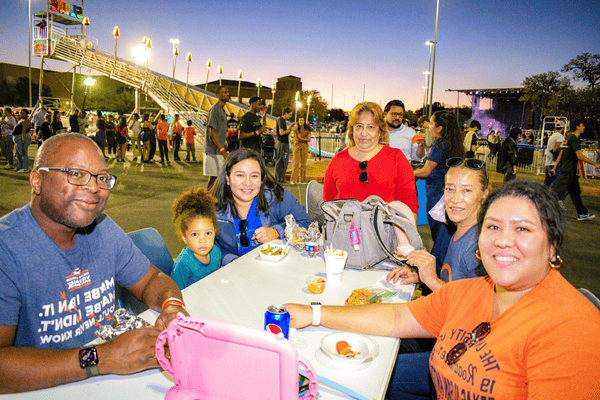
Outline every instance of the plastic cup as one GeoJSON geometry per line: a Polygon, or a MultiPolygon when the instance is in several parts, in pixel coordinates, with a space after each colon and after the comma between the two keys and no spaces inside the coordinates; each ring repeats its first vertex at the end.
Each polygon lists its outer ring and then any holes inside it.
{"type": "Polygon", "coordinates": [[[334,249],[326,250],[324,255],[326,267],[327,279],[328,284],[333,285],[339,284],[341,281],[348,254],[346,251],[334,249]]]}
{"type": "Polygon", "coordinates": [[[314,276],[306,278],[307,288],[307,290],[312,294],[319,294],[323,293],[324,290],[326,285],[326,280],[323,279],[317,276],[314,276]]]}

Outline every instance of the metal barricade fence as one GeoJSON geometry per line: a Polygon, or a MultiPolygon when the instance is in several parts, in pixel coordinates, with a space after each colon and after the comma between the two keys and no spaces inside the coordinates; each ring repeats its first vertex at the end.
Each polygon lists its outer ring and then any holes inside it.
{"type": "Polygon", "coordinates": [[[339,134],[317,130],[312,132],[311,136],[311,140],[309,144],[309,152],[315,155],[320,160],[324,157],[331,158],[344,146],[345,138],[339,135],[339,134]]]}
{"type": "MultiPolygon", "coordinates": [[[[545,154],[545,148],[533,145],[517,145],[517,172],[536,174],[539,175],[544,174],[545,154]]],[[[478,148],[475,154],[476,158],[486,161],[488,170],[496,171],[498,155],[492,155],[487,140],[478,140],[478,148]]]]}

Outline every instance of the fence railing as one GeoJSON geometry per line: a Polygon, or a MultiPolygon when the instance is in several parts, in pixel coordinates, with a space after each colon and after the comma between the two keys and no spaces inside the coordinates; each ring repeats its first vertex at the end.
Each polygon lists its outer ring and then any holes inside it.
{"type": "MultiPolygon", "coordinates": [[[[345,138],[330,132],[314,131],[309,144],[309,151],[320,159],[325,158],[332,158],[345,144],[345,138]]],[[[536,174],[544,174],[545,153],[545,149],[535,146],[518,146],[517,168],[517,172],[536,174]]],[[[476,158],[486,161],[488,170],[495,171],[497,164],[497,155],[493,154],[485,140],[485,143],[480,143],[476,154],[476,158]]]]}
{"type": "Polygon", "coordinates": [[[344,146],[345,138],[330,132],[321,131],[317,130],[312,133],[309,145],[309,152],[321,159],[324,157],[331,158],[344,146]]]}

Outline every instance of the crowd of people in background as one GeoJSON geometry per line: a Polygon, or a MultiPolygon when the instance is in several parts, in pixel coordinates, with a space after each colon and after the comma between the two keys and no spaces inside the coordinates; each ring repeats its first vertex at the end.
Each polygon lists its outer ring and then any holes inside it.
{"type": "MultiPolygon", "coordinates": [[[[485,389],[468,387],[451,365],[464,369],[473,364],[484,370],[482,358],[467,349],[485,337],[499,367],[485,372],[496,384],[495,398],[528,398],[528,392],[563,398],[578,393],[584,397],[599,387],[590,363],[568,362],[572,359],[600,362],[598,334],[600,315],[556,270],[561,265],[560,250],[566,231],[558,200],[570,194],[580,221],[594,218],[582,204],[577,173],[579,161],[600,166],[580,151],[584,121],[572,121],[570,135],[560,123],[547,141],[544,185],[517,179],[517,147],[534,141],[514,126],[503,140],[499,131],[491,130],[485,139],[476,119],[460,130],[454,113],[444,110],[419,118],[416,130],[407,125],[404,102],[393,99],[384,107],[369,101],[357,104],[349,114],[345,132],[345,147],[334,155],[324,175],[323,201],[379,196],[385,202],[401,201],[414,213],[407,218],[415,223],[419,210],[416,181],[425,179],[427,220],[434,248],[409,251],[405,265],[388,273],[387,281],[424,284],[424,297],[410,303],[367,307],[324,307],[319,322],[330,328],[415,339],[403,341],[387,397],[428,399],[437,392],[449,396],[448,387],[456,387],[480,397],[487,393],[485,389]],[[496,172],[504,174],[504,185],[492,192],[487,161],[497,158],[496,172]],[[453,331],[471,332],[472,342],[459,342],[453,331]],[[481,140],[487,141],[488,153],[477,159],[481,140]],[[556,307],[564,307],[563,318],[557,318],[556,307]],[[544,318],[531,320],[531,309],[544,318]],[[564,356],[561,363],[555,363],[555,353],[564,356]],[[525,332],[515,337],[515,326],[525,332]],[[575,307],[580,313],[567,313],[575,307]]],[[[40,323],[39,306],[50,300],[44,294],[37,297],[15,276],[32,268],[22,262],[36,260],[37,254],[24,254],[15,242],[36,231],[36,243],[47,242],[53,256],[43,280],[61,290],[64,284],[51,277],[59,259],[100,257],[107,266],[93,286],[102,284],[102,279],[113,279],[154,309],[162,311],[155,326],[103,346],[124,352],[135,339],[143,358],[109,373],[132,373],[157,366],[150,344],[177,312],[186,312],[180,291],[267,242],[285,239],[286,216],[292,215],[299,227],[307,228],[312,221],[304,208],[286,187],[290,152],[293,159],[290,184],[304,183],[311,130],[303,117],[292,123],[292,108],[284,108],[271,134],[267,126],[267,108],[260,96],[249,99],[249,109],[239,120],[226,109],[230,98],[227,87],[219,86],[214,93],[218,100],[208,112],[203,152],[203,174],[209,178],[207,188],[194,188],[176,196],[171,210],[176,230],[184,245],[170,278],[154,268],[102,211],[118,178],[108,172],[106,161],[152,163],[158,146],[161,167],[179,161],[185,143],[185,162],[196,162],[196,130],[192,120],[183,121],[178,113],[168,122],[166,111],[118,116],[97,111],[92,118],[76,109],[68,118],[68,129],[62,124],[60,112],[40,108],[31,118],[25,109],[17,116],[6,106],[1,123],[0,149],[9,167],[25,173],[30,171],[28,148],[32,142],[40,145],[30,174],[31,203],[0,218],[0,247],[14,255],[0,262],[0,286],[7,299],[0,312],[0,354],[18,365],[41,349],[71,349],[73,353],[89,341],[91,330],[80,338],[71,338],[58,344],[40,344],[36,333],[40,323]],[[268,171],[262,138],[270,134],[275,137],[274,174],[268,171]],[[78,209],[64,193],[85,193],[88,206],[78,209]],[[119,237],[118,251],[94,251],[111,236],[119,237]],[[81,240],[86,246],[70,253],[81,240]]],[[[1,364],[0,375],[7,377],[0,389],[29,390],[83,379],[99,372],[93,369],[80,370],[62,358],[44,357],[43,378],[32,383],[20,369],[1,364]]],[[[292,326],[302,328],[315,320],[309,305],[288,304],[292,326]]]]}

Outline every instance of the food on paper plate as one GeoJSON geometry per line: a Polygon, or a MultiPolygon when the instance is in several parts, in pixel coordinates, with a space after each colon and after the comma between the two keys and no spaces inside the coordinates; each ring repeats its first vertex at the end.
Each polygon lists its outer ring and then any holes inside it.
{"type": "Polygon", "coordinates": [[[355,357],[360,355],[360,352],[356,352],[352,350],[351,346],[345,341],[340,341],[336,343],[336,348],[337,352],[340,356],[349,357],[355,357]]]}
{"type": "Polygon", "coordinates": [[[378,293],[374,292],[374,291],[363,288],[361,289],[357,289],[353,290],[351,294],[345,302],[345,305],[363,305],[371,303],[380,303],[382,299],[378,298],[371,302],[366,299],[378,293]]]}
{"type": "Polygon", "coordinates": [[[269,243],[266,247],[261,248],[261,252],[266,255],[275,256],[284,254],[283,253],[283,249],[280,247],[271,246],[269,243]]]}

